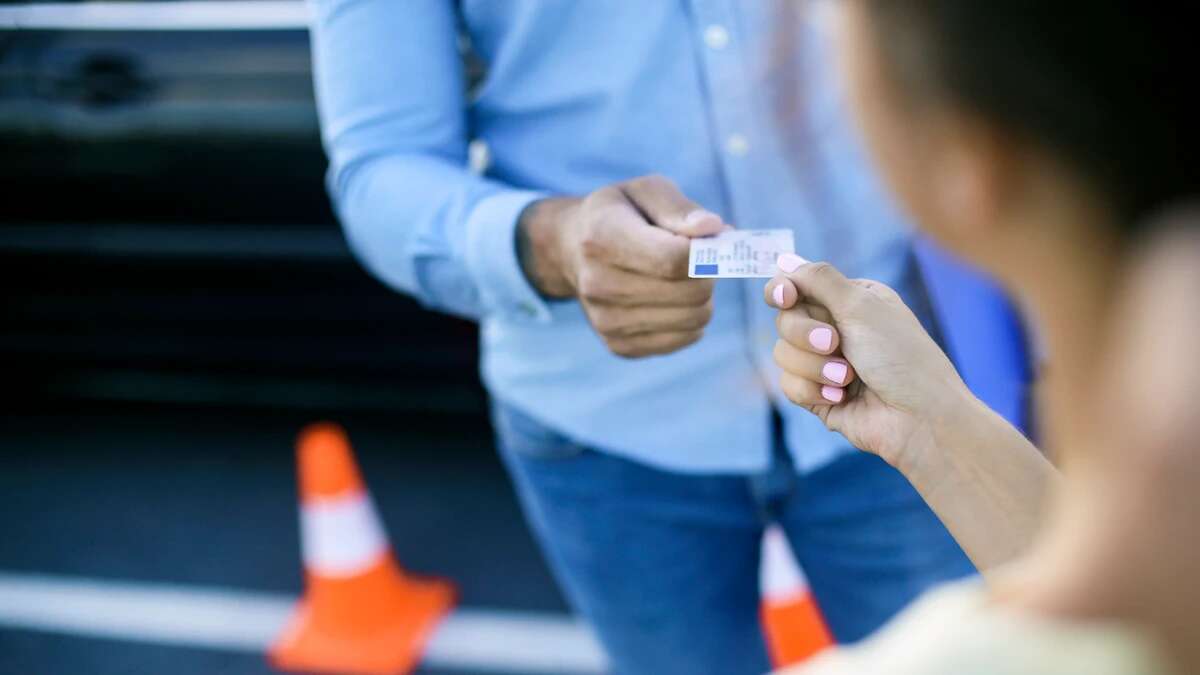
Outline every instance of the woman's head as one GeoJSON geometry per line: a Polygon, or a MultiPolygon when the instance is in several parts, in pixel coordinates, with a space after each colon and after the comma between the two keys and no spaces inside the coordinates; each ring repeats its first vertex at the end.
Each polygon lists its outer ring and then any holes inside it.
{"type": "Polygon", "coordinates": [[[1195,29],[1162,4],[1112,0],[1073,3],[1021,0],[994,2],[954,0],[851,0],[843,31],[844,59],[861,123],[890,183],[920,222],[944,242],[994,269],[1006,264],[996,256],[1016,255],[1021,241],[1038,242],[1030,228],[1070,227],[1073,213],[1076,226],[1112,233],[1128,230],[1150,213],[1195,190],[1196,118],[1187,102],[1191,75],[1185,32],[1195,29]]]}

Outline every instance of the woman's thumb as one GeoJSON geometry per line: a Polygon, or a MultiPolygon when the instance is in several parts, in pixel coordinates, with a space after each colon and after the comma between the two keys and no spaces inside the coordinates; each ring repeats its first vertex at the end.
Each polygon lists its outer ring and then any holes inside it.
{"type": "Polygon", "coordinates": [[[793,254],[784,254],[778,258],[777,265],[791,283],[798,296],[824,306],[834,315],[838,315],[856,295],[864,290],[849,280],[838,270],[828,263],[822,262],[813,263],[793,254]]]}

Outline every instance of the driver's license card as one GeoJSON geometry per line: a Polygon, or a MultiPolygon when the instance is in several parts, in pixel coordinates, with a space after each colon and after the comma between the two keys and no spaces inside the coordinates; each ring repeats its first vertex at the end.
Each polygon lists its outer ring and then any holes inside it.
{"type": "Polygon", "coordinates": [[[795,253],[793,231],[789,229],[751,230],[728,229],[712,237],[692,239],[690,243],[689,278],[770,278],[779,272],[775,260],[784,253],[795,253]]]}

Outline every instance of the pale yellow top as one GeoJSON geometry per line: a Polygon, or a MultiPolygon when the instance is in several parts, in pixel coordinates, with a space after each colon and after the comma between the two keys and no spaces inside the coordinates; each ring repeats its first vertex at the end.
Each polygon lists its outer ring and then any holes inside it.
{"type": "Polygon", "coordinates": [[[871,638],[848,648],[831,649],[800,666],[781,671],[782,675],[1177,675],[1165,663],[1161,653],[1149,637],[1131,627],[1113,622],[1059,620],[991,603],[981,582],[951,584],[926,594],[871,638]]]}

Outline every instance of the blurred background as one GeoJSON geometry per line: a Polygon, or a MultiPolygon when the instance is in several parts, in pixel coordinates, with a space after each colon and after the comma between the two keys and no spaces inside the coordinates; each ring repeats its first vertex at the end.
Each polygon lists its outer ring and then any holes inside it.
{"type": "MultiPolygon", "coordinates": [[[[330,210],[312,92],[305,4],[288,0],[184,0],[161,2],[0,3],[0,273],[4,281],[0,360],[6,394],[0,433],[0,674],[271,673],[261,654],[278,616],[301,591],[293,441],[302,424],[329,418],[345,424],[401,562],[411,570],[449,577],[460,587],[461,605],[501,627],[540,626],[545,630],[518,632],[470,658],[438,637],[421,672],[596,672],[597,660],[586,635],[570,619],[530,539],[494,450],[477,366],[474,326],[427,311],[369,278],[353,260],[330,210]],[[224,627],[231,638],[141,628],[159,614],[187,617],[198,592],[270,611],[255,625],[224,627]]],[[[478,648],[494,634],[463,637],[478,648]]]]}

